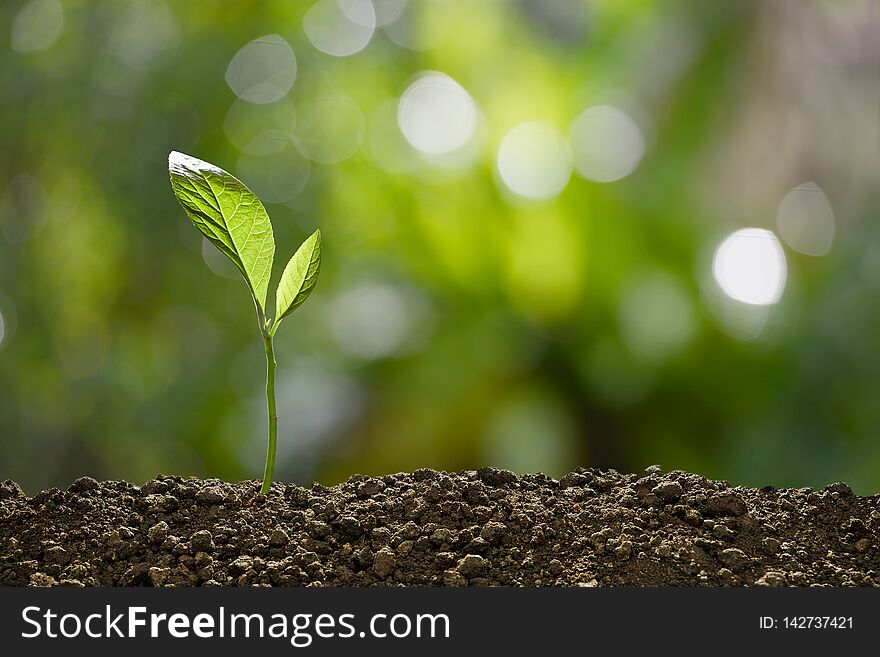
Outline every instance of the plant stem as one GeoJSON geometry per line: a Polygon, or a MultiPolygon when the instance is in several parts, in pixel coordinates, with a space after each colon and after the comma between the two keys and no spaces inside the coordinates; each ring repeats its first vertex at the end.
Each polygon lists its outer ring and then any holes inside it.
{"type": "Polygon", "coordinates": [[[276,413],[275,390],[275,375],[276,363],[273,346],[273,334],[264,332],[263,337],[267,363],[267,375],[266,390],[268,421],[268,443],[266,464],[261,491],[264,495],[269,493],[271,486],[275,463],[277,435],[277,424],[278,418],[276,413]]]}

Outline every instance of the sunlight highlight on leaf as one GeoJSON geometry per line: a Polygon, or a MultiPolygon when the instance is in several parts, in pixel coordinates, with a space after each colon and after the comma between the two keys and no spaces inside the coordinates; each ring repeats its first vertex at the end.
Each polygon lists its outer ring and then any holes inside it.
{"type": "Polygon", "coordinates": [[[169,170],[173,191],[195,226],[223,253],[239,268],[261,310],[265,312],[266,294],[271,273],[275,247],[272,229],[268,215],[259,199],[239,180],[225,171],[206,162],[178,152],[169,154],[169,170]]]}

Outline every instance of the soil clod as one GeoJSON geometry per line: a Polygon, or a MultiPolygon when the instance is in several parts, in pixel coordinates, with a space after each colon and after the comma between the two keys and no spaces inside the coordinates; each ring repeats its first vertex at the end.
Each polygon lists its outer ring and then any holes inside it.
{"type": "Polygon", "coordinates": [[[425,469],[382,477],[355,476],[337,486],[274,485],[268,495],[259,494],[259,483],[160,477],[139,487],[125,482],[78,478],[67,490],[49,489],[28,498],[15,481],[0,482],[0,585],[10,586],[551,586],[879,586],[880,578],[880,496],[859,497],[843,482],[819,490],[736,487],[680,471],[666,473],[652,465],[640,476],[584,468],[556,480],[541,474],[520,476],[493,467],[451,474],[425,469]]]}

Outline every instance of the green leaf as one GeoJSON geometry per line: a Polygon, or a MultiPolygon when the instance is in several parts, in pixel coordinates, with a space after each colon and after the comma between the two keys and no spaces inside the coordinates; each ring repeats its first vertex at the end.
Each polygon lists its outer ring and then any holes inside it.
{"type": "Polygon", "coordinates": [[[282,319],[291,313],[303,303],[312,291],[317,281],[321,262],[321,235],[320,230],[316,230],[310,237],[305,240],[290,260],[285,268],[280,281],[276,295],[276,324],[282,319]]]}
{"type": "Polygon", "coordinates": [[[223,253],[239,268],[260,309],[264,313],[275,248],[272,227],[267,213],[257,196],[234,176],[211,164],[178,152],[171,152],[169,156],[169,172],[173,191],[194,225],[223,253]]]}

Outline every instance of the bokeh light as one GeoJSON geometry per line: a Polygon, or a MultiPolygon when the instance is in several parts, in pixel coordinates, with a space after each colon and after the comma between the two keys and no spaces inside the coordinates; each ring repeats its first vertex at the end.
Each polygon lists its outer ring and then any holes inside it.
{"type": "Polygon", "coordinates": [[[456,12],[456,5],[450,0],[408,0],[396,17],[383,27],[384,32],[393,43],[403,48],[416,51],[426,51],[438,47],[448,39],[453,26],[456,12]]]}
{"type": "Polygon", "coordinates": [[[695,331],[696,320],[693,308],[683,285],[668,273],[653,272],[636,278],[628,284],[622,295],[618,314],[622,336],[627,345],[636,355],[651,360],[662,359],[682,349],[691,339],[695,331]]]}
{"type": "Polygon", "coordinates": [[[383,26],[395,21],[402,13],[406,6],[408,0],[372,0],[376,16],[376,26],[383,26]]]}
{"type": "Polygon", "coordinates": [[[349,158],[358,150],[363,140],[365,131],[365,119],[357,102],[344,93],[324,91],[312,98],[297,113],[297,125],[295,143],[302,155],[310,160],[323,164],[336,164],[349,158]]]}
{"type": "Polygon", "coordinates": [[[376,28],[376,14],[371,0],[320,0],[306,12],[303,18],[303,29],[314,47],[323,52],[338,57],[350,56],[364,49],[370,41],[376,28]]]}
{"type": "Polygon", "coordinates": [[[373,360],[392,356],[404,350],[412,339],[422,314],[418,305],[405,291],[386,283],[362,282],[346,290],[334,300],[329,315],[330,331],[342,351],[350,356],[364,360],[373,360]]]}
{"type": "Polygon", "coordinates": [[[591,107],[578,116],[571,125],[570,135],[575,169],[582,177],[598,182],[606,183],[621,179],[632,173],[638,165],[644,153],[645,145],[643,136],[637,124],[625,113],[616,107],[605,105],[591,107]]]}
{"type": "Polygon", "coordinates": [[[297,61],[292,47],[280,35],[272,34],[254,39],[239,50],[232,59],[227,69],[225,78],[228,85],[239,98],[252,103],[261,104],[274,102],[285,96],[293,86],[297,72],[297,61]]]}
{"type": "Polygon", "coordinates": [[[174,43],[178,34],[177,20],[168,5],[160,0],[136,0],[119,17],[111,33],[109,48],[119,59],[129,66],[136,67],[146,65],[174,43]]]}
{"type": "Polygon", "coordinates": [[[782,238],[791,248],[805,254],[817,256],[825,255],[830,251],[834,236],[835,226],[833,209],[825,193],[814,183],[804,183],[794,188],[784,196],[779,205],[776,217],[777,227],[782,238]]]}
{"type": "Polygon", "coordinates": [[[504,138],[499,148],[497,158],[497,170],[504,184],[517,195],[535,200],[543,200],[557,196],[567,185],[571,176],[572,162],[571,151],[568,144],[561,134],[549,124],[535,121],[521,124],[509,132],[504,138]]]}
{"type": "Polygon", "coordinates": [[[752,341],[760,339],[767,329],[770,305],[758,305],[742,302],[731,297],[717,289],[713,290],[705,290],[704,295],[709,310],[724,333],[733,338],[743,341],[752,341]]]}
{"type": "Polygon", "coordinates": [[[716,250],[713,262],[713,274],[719,286],[732,299],[754,305],[770,305],[779,301],[785,286],[787,271],[786,259],[779,241],[771,231],[757,228],[747,228],[736,231],[726,238],[716,250]]]}
{"type": "Polygon", "coordinates": [[[239,279],[241,274],[234,264],[222,253],[206,238],[202,238],[201,243],[201,254],[205,263],[213,273],[224,278],[231,279],[239,279]]]}
{"type": "Polygon", "coordinates": [[[19,10],[12,24],[10,39],[10,44],[13,50],[23,53],[29,53],[42,51],[51,47],[61,34],[64,23],[64,10],[60,0],[29,0],[19,10]]]}
{"type": "Polygon", "coordinates": [[[236,175],[257,194],[264,203],[281,203],[289,201],[297,196],[302,192],[309,180],[311,169],[309,161],[291,144],[281,150],[264,156],[253,155],[249,153],[243,153],[239,159],[236,168],[236,175]]]}
{"type": "Polygon", "coordinates": [[[224,132],[231,143],[240,151],[259,156],[266,155],[282,150],[288,145],[293,143],[296,126],[296,113],[292,101],[285,97],[275,102],[266,104],[254,104],[238,98],[234,101],[226,115],[223,125],[224,132]]]}
{"type": "Polygon", "coordinates": [[[407,88],[400,100],[398,108],[398,123],[403,134],[412,146],[425,153],[434,155],[448,153],[464,146],[473,135],[476,123],[477,110],[474,101],[464,88],[446,74],[431,72],[423,74],[407,88]]]}

